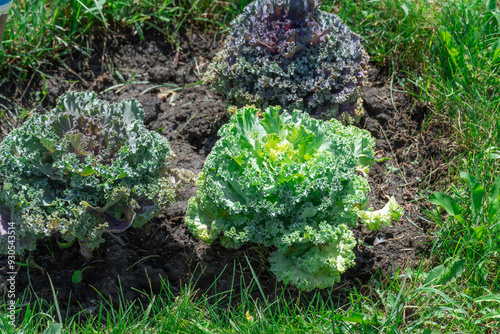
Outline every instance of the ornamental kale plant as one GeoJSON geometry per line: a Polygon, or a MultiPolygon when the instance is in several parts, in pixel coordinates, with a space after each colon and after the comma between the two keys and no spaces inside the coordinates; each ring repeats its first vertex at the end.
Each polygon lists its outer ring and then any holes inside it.
{"type": "Polygon", "coordinates": [[[355,257],[352,250],[356,243],[353,234],[349,228],[356,225],[359,218],[371,229],[390,224],[393,218],[398,220],[403,211],[392,197],[384,208],[378,211],[365,210],[369,188],[366,173],[374,162],[373,153],[374,140],[367,131],[351,126],[344,127],[338,120],[326,121],[317,120],[300,111],[279,114],[279,108],[270,107],[263,114],[254,107],[246,107],[239,110],[219,132],[220,138],[210,153],[198,178],[199,189],[197,195],[189,200],[185,221],[193,234],[209,244],[219,237],[225,247],[237,248],[249,241],[278,248],[270,257],[271,269],[279,279],[288,282],[306,290],[329,287],[340,280],[340,273],[353,266],[355,257]]]}
{"type": "Polygon", "coordinates": [[[118,104],[108,104],[97,99],[94,93],[80,93],[70,92],[58,99],[56,108],[44,115],[34,115],[21,127],[13,131],[5,138],[0,150],[0,253],[6,254],[10,246],[15,246],[16,253],[35,249],[37,239],[58,232],[65,241],[79,240],[82,255],[90,259],[93,250],[103,241],[102,236],[104,232],[122,232],[131,226],[142,226],[175,198],[177,186],[189,179],[189,173],[169,169],[168,164],[172,152],[166,139],[154,132],[148,131],[143,124],[144,112],[137,100],[128,100],[118,104]],[[7,236],[9,228],[15,227],[15,242],[7,236]]]}
{"type": "Polygon", "coordinates": [[[231,27],[231,35],[227,38],[225,48],[217,54],[207,70],[204,81],[211,84],[213,89],[225,93],[229,103],[238,107],[252,103],[261,108],[271,105],[279,105],[290,110],[297,109],[305,111],[315,118],[328,119],[335,117],[347,120],[358,120],[364,114],[360,94],[360,89],[367,74],[368,57],[361,44],[360,37],[352,32],[337,16],[319,10],[317,0],[257,0],[245,7],[242,14],[233,21],[231,27]]]}

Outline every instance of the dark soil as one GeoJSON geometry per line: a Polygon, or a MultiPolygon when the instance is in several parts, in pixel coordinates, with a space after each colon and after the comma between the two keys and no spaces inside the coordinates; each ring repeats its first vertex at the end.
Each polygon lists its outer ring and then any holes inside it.
{"type": "MultiPolygon", "coordinates": [[[[143,227],[130,229],[117,237],[108,236],[96,253],[93,261],[86,263],[79,253],[77,244],[66,250],[60,250],[54,238],[39,241],[36,251],[18,259],[24,263],[30,255],[32,267],[19,266],[16,279],[17,294],[34,302],[34,292],[40,298],[53,301],[49,275],[57,294],[60,306],[70,316],[78,312],[92,313],[102,296],[117,303],[122,292],[126,300],[144,298],[143,290],[147,295],[159,293],[163,281],[168,283],[174,293],[190,282],[201,293],[212,294],[233,289],[233,296],[238,296],[241,288],[255,283],[249,262],[269,299],[284,289],[291,298],[298,296],[298,289],[278,284],[268,269],[267,257],[270,249],[249,245],[239,250],[226,249],[217,244],[207,245],[191,236],[183,221],[187,198],[195,194],[195,188],[185,190],[183,200],[143,227]],[[85,269],[80,283],[72,283],[73,273],[85,269]]],[[[160,132],[170,140],[177,157],[173,163],[175,167],[200,172],[205,159],[217,139],[217,131],[226,120],[224,99],[202,84],[188,86],[201,80],[200,73],[221,46],[219,38],[204,35],[184,36],[177,61],[175,50],[165,43],[161,35],[149,34],[145,40],[117,35],[104,39],[97,37],[90,60],[76,53],[55,66],[46,81],[34,79],[25,87],[24,96],[35,96],[37,91],[47,92],[37,111],[44,112],[54,106],[56,98],[68,90],[95,90],[102,99],[114,102],[136,97],[142,104],[146,113],[146,124],[149,129],[160,132]],[[170,87],[162,87],[164,98],[156,86],[168,83],[170,87]],[[167,93],[176,86],[185,88],[167,93]],[[124,85],[108,90],[119,83],[124,85]]],[[[357,265],[342,275],[342,281],[332,289],[321,291],[323,297],[341,305],[349,288],[361,288],[375,273],[380,280],[401,268],[414,267],[428,254],[432,240],[427,233],[429,226],[421,210],[426,201],[421,199],[419,189],[432,188],[444,168],[442,155],[447,155],[442,143],[434,140],[442,129],[435,127],[422,128],[428,109],[403,93],[390,90],[387,75],[383,70],[372,68],[369,74],[369,84],[364,88],[363,95],[367,114],[360,125],[370,131],[376,139],[376,157],[382,162],[377,162],[369,174],[370,185],[369,204],[378,209],[392,196],[405,207],[405,216],[391,227],[384,227],[379,231],[368,232],[363,225],[353,230],[359,242],[355,250],[357,265]]],[[[9,108],[29,107],[30,101],[26,98],[17,104],[7,101],[0,101],[9,108]]],[[[7,273],[5,257],[0,257],[0,275],[7,273]]],[[[0,91],[9,92],[21,99],[11,86],[4,85],[0,91]]],[[[261,296],[257,288],[254,297],[261,296]]]]}

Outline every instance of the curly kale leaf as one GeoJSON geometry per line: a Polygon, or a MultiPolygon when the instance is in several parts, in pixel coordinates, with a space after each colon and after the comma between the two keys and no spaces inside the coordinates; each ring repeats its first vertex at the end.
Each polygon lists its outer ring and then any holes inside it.
{"type": "Polygon", "coordinates": [[[318,2],[313,0],[257,0],[245,7],[242,14],[233,21],[231,27],[232,34],[226,39],[226,47],[218,53],[209,67],[204,80],[212,84],[212,88],[225,94],[230,104],[241,107],[250,103],[262,108],[272,105],[280,105],[289,110],[300,109],[316,118],[327,119],[334,117],[346,120],[358,120],[364,114],[360,94],[360,89],[367,74],[368,57],[362,46],[360,37],[352,32],[337,16],[321,11],[318,7],[318,2]]]}
{"type": "MultiPolygon", "coordinates": [[[[348,226],[356,226],[358,217],[365,217],[366,195],[369,189],[367,180],[358,170],[367,170],[374,163],[373,154],[374,140],[367,131],[350,126],[344,126],[336,120],[324,122],[299,111],[280,114],[280,108],[270,107],[259,117],[260,112],[253,107],[245,107],[238,111],[219,132],[220,138],[207,159],[198,179],[199,190],[196,197],[190,199],[185,219],[186,224],[194,235],[209,243],[219,237],[223,246],[237,248],[249,241],[277,247],[278,251],[272,258],[272,269],[279,278],[308,289],[327,286],[338,280],[339,274],[353,264],[352,248],[354,243],[348,226]],[[293,266],[292,277],[284,274],[293,266]]],[[[393,218],[389,215],[377,215],[376,221],[393,218]]]]}
{"type": "Polygon", "coordinates": [[[340,281],[340,274],[349,268],[355,265],[355,256],[352,251],[356,243],[352,231],[344,224],[334,227],[328,224],[323,224],[323,239],[321,243],[316,243],[310,242],[302,244],[293,245],[285,252],[273,252],[270,257],[271,269],[276,275],[279,280],[296,286],[307,291],[317,288],[321,289],[329,287],[340,281]]]}
{"type": "Polygon", "coordinates": [[[229,123],[220,130],[221,139],[217,142],[207,160],[198,180],[200,187],[197,201],[191,200],[186,219],[189,225],[205,225],[208,220],[213,220],[202,235],[214,235],[209,230],[223,231],[225,237],[233,239],[236,244],[251,241],[286,248],[301,238],[300,232],[310,225],[316,228],[319,221],[327,220],[354,225],[358,216],[354,205],[364,201],[368,186],[366,179],[356,174],[355,170],[360,161],[354,154],[355,146],[354,135],[364,136],[373,145],[373,141],[367,132],[351,127],[344,127],[338,122],[323,122],[313,119],[298,111],[279,115],[279,109],[270,107],[261,120],[257,118],[255,109],[249,107],[234,116],[229,123]]]}
{"type": "MultiPolygon", "coordinates": [[[[82,251],[86,254],[102,242],[102,232],[122,232],[130,226],[140,226],[159,213],[160,209],[174,199],[176,184],[167,165],[172,153],[167,140],[156,133],[147,130],[143,124],[144,111],[136,100],[128,100],[118,104],[109,104],[97,99],[94,93],[78,93],[70,92],[58,99],[56,108],[44,115],[34,115],[19,128],[11,132],[0,148],[0,203],[2,210],[2,223],[7,220],[7,211],[16,228],[17,252],[21,253],[25,249],[34,250],[36,239],[58,232],[67,241],[76,239],[82,244],[82,251]]],[[[7,239],[0,235],[0,253],[7,252],[7,239]]]]}
{"type": "Polygon", "coordinates": [[[359,215],[362,221],[366,226],[368,230],[376,230],[380,229],[382,225],[389,225],[393,219],[397,222],[404,213],[404,209],[399,206],[394,197],[391,197],[389,201],[385,205],[382,209],[373,211],[374,210],[359,210],[359,215]]]}

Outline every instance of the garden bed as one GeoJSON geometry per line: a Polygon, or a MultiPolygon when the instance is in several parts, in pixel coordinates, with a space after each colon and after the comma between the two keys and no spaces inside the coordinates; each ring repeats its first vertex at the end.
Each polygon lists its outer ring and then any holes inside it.
{"type": "MultiPolygon", "coordinates": [[[[49,276],[56,291],[60,308],[70,316],[83,310],[87,313],[96,312],[96,306],[103,296],[117,304],[120,298],[132,300],[160,292],[164,280],[174,292],[190,282],[201,293],[212,295],[233,289],[233,302],[238,302],[239,291],[258,280],[269,300],[275,298],[283,288],[269,271],[268,253],[273,250],[250,244],[238,250],[229,250],[217,244],[208,245],[192,237],[183,221],[187,199],[195,193],[195,187],[183,190],[183,199],[151,222],[140,228],[132,228],[119,235],[105,235],[106,240],[95,253],[94,259],[87,264],[79,253],[77,243],[67,250],[60,250],[54,238],[38,241],[37,250],[31,253],[31,267],[19,266],[16,278],[18,298],[24,294],[30,302],[40,298],[53,300],[49,276]],[[86,267],[81,282],[72,283],[73,273],[86,267]]],[[[64,60],[67,66],[56,66],[45,81],[35,79],[26,87],[27,92],[46,91],[46,97],[38,111],[43,112],[53,107],[58,96],[69,90],[94,90],[102,100],[117,102],[129,98],[139,99],[146,113],[146,125],[151,130],[158,131],[168,138],[176,155],[173,166],[200,172],[206,157],[217,139],[217,131],[226,121],[224,99],[199,82],[204,67],[221,47],[220,38],[203,34],[181,37],[181,50],[178,54],[170,45],[165,44],[163,36],[150,33],[144,40],[124,35],[109,36],[104,39],[96,38],[93,52],[90,59],[75,53],[64,60]],[[157,85],[170,84],[161,88],[165,94],[162,98],[157,85]]],[[[419,188],[431,191],[443,172],[447,171],[443,158],[447,151],[445,145],[436,139],[442,129],[432,125],[421,131],[428,110],[406,94],[390,89],[390,81],[383,70],[372,67],[369,72],[369,82],[363,90],[364,105],[367,113],[359,125],[369,130],[376,139],[376,162],[369,175],[370,186],[369,205],[379,209],[392,195],[405,208],[404,217],[392,226],[369,232],[361,225],[353,231],[359,242],[355,250],[356,266],[342,275],[342,280],[334,287],[321,292],[322,296],[341,304],[349,288],[362,286],[378,271],[381,277],[394,273],[400,267],[416,267],[432,245],[428,224],[421,210],[425,203],[419,196],[419,188]]],[[[5,256],[0,256],[0,273],[4,278],[7,272],[5,256]]],[[[286,287],[286,296],[297,297],[299,292],[295,287],[286,287]]],[[[255,298],[262,293],[255,288],[255,298]]],[[[0,101],[9,107],[14,106],[6,101],[0,101]]],[[[13,91],[13,87],[5,87],[5,91],[13,91]]],[[[27,254],[20,261],[26,262],[27,254]]]]}

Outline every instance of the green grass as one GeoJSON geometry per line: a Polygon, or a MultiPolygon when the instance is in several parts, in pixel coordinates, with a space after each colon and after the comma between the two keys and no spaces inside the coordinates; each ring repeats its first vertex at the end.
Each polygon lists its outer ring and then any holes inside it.
{"type": "Polygon", "coordinates": [[[0,72],[7,74],[1,77],[25,81],[33,73],[44,75],[46,68],[68,53],[76,51],[86,54],[90,53],[94,36],[108,34],[126,27],[143,37],[146,29],[154,29],[165,35],[168,41],[175,46],[179,32],[183,29],[189,32],[191,28],[218,30],[224,28],[246,4],[247,0],[227,1],[195,0],[119,0],[115,1],[95,0],[19,0],[14,2],[6,27],[3,45],[3,51],[0,55],[0,72]]]}
{"type": "Polygon", "coordinates": [[[499,134],[498,110],[500,103],[499,93],[500,37],[500,13],[494,0],[451,0],[438,2],[427,0],[372,0],[350,1],[336,1],[338,14],[347,21],[351,27],[363,37],[368,50],[373,60],[390,68],[393,75],[398,76],[399,83],[418,98],[432,106],[433,114],[430,120],[451,121],[455,141],[465,150],[473,149],[477,154],[489,149],[497,149],[500,140],[499,134]]]}
{"type": "MultiPolygon", "coordinates": [[[[371,319],[366,319],[353,308],[340,309],[330,301],[325,301],[318,294],[306,304],[298,300],[282,298],[274,303],[263,302],[262,299],[255,299],[250,296],[251,292],[259,291],[257,279],[254,283],[242,290],[242,296],[233,296],[230,291],[210,296],[196,296],[191,284],[184,287],[180,293],[173,293],[167,283],[163,281],[162,292],[158,295],[143,293],[144,298],[130,303],[120,299],[118,308],[112,307],[111,303],[102,303],[97,306],[92,314],[87,314],[83,311],[65,322],[63,327],[71,332],[94,333],[123,333],[127,332],[148,333],[265,333],[319,333],[340,330],[346,333],[358,333],[363,327],[366,333],[378,333],[372,326],[364,326],[360,323],[363,319],[371,323],[371,319]],[[235,307],[228,306],[228,301],[237,297],[243,301],[235,307]]],[[[54,307],[47,312],[47,308],[34,305],[26,308],[22,324],[18,327],[28,333],[36,333],[59,323],[59,311],[54,307]]],[[[6,324],[5,319],[0,314],[0,326],[7,333],[15,333],[6,324]]]]}
{"type": "Polygon", "coordinates": [[[383,66],[387,66],[395,72],[410,69],[420,69],[426,58],[426,53],[429,48],[429,44],[434,34],[434,16],[432,7],[437,5],[434,1],[422,0],[360,0],[356,1],[342,0],[325,0],[322,7],[326,10],[330,9],[342,18],[352,29],[363,37],[365,46],[372,60],[383,66]]]}
{"type": "MultiPolygon", "coordinates": [[[[479,185],[472,191],[469,184],[459,176],[464,171],[476,177],[487,193],[500,171],[498,163],[500,142],[498,117],[499,93],[500,26],[497,18],[499,13],[496,1],[479,1],[453,0],[440,2],[419,0],[383,0],[375,1],[342,2],[340,12],[364,38],[374,60],[390,67],[392,74],[407,91],[431,107],[432,113],[427,121],[449,124],[449,141],[456,143],[455,157],[448,162],[451,182],[444,192],[456,199],[456,206],[461,213],[461,219],[444,215],[439,208],[428,213],[435,223],[433,253],[431,267],[442,268],[444,272],[453,269],[460,275],[447,284],[440,286],[439,290],[448,297],[415,302],[420,320],[425,316],[426,310],[434,310],[434,316],[430,318],[433,327],[444,333],[459,331],[467,333],[498,333],[500,313],[499,257],[500,253],[499,227],[500,219],[490,207],[493,200],[479,199],[479,185]]],[[[408,289],[408,297],[420,289],[413,282],[408,289]]]]}
{"type": "MultiPolygon", "coordinates": [[[[440,209],[434,209],[428,213],[435,223],[433,253],[431,267],[453,270],[461,274],[447,284],[441,285],[439,290],[447,296],[429,301],[415,300],[419,319],[425,318],[426,310],[433,310],[430,320],[434,328],[446,333],[456,331],[468,333],[493,333],[499,331],[500,305],[499,267],[500,242],[498,238],[500,219],[490,208],[492,200],[478,199],[479,185],[472,191],[459,174],[464,171],[474,175],[487,191],[500,173],[498,162],[498,149],[500,145],[498,114],[499,98],[498,76],[500,55],[498,11],[496,1],[478,1],[456,0],[438,2],[419,0],[383,0],[374,1],[343,2],[339,12],[364,38],[374,60],[390,67],[393,76],[410,93],[430,106],[432,113],[427,121],[449,124],[449,141],[456,144],[456,155],[449,162],[450,187],[442,190],[456,199],[456,205],[462,214],[460,219],[443,215],[440,209]]],[[[420,289],[413,282],[408,288],[408,297],[420,289]]]]}
{"type": "MultiPolygon", "coordinates": [[[[99,319],[81,314],[82,323],[78,324],[75,317],[64,324],[65,332],[104,333],[124,332],[141,333],[181,332],[190,333],[293,333],[496,333],[500,331],[500,239],[500,219],[494,212],[494,199],[489,199],[490,190],[499,174],[500,143],[498,113],[499,99],[500,30],[499,13],[496,1],[449,0],[445,1],[415,0],[324,0],[322,6],[339,14],[351,28],[362,36],[372,60],[390,69],[391,78],[416,98],[430,107],[431,114],[427,122],[437,122],[448,128],[445,134],[455,147],[454,155],[450,157],[447,188],[440,190],[451,197],[461,218],[450,216],[438,205],[425,212],[433,227],[434,242],[430,261],[423,259],[420,268],[400,272],[384,279],[379,276],[358,291],[351,291],[347,305],[333,305],[315,298],[303,308],[284,300],[270,306],[245,294],[239,307],[227,309],[223,302],[229,296],[221,294],[214,299],[207,296],[198,297],[189,285],[175,298],[167,286],[159,297],[148,293],[143,304],[121,302],[119,310],[110,311],[109,305],[101,304],[97,309],[108,309],[111,313],[99,319]],[[479,201],[479,186],[470,184],[459,175],[462,170],[474,176],[485,192],[479,201]]],[[[183,1],[108,1],[105,7],[95,0],[63,1],[19,0],[14,8],[15,19],[10,18],[4,45],[5,54],[0,54],[0,71],[7,74],[1,78],[29,79],[32,74],[42,75],[46,68],[72,50],[88,53],[92,45],[92,35],[128,27],[141,35],[146,28],[163,32],[174,45],[180,29],[223,29],[240,11],[245,1],[223,2],[187,0],[183,1]]],[[[28,333],[42,332],[49,324],[59,322],[55,305],[37,306],[28,307],[19,328],[28,333]]],[[[421,195],[426,198],[430,195],[424,188],[421,195]]],[[[0,327],[6,326],[0,312],[0,327]]],[[[259,288],[253,285],[248,291],[259,288]]]]}
{"type": "MultiPolygon", "coordinates": [[[[490,318],[498,314],[498,296],[481,295],[474,297],[479,291],[460,290],[455,281],[465,277],[464,270],[466,266],[463,260],[455,261],[445,261],[444,265],[437,267],[428,274],[417,270],[396,273],[394,277],[379,281],[374,281],[358,290],[351,291],[348,304],[340,305],[317,294],[305,302],[300,298],[293,298],[281,294],[271,303],[268,298],[256,298],[251,296],[259,295],[260,290],[258,278],[254,276],[252,284],[245,286],[236,297],[231,291],[220,292],[215,295],[199,295],[193,288],[193,284],[188,284],[178,292],[172,290],[166,281],[162,281],[162,291],[158,294],[141,291],[142,298],[128,303],[122,296],[118,296],[118,307],[113,307],[111,301],[97,303],[91,312],[84,310],[63,322],[64,332],[71,333],[374,333],[432,333],[430,328],[441,328],[437,333],[447,333],[457,330],[467,333],[495,333],[497,328],[490,318]],[[235,304],[229,301],[238,297],[242,302],[235,304]]],[[[58,305],[40,301],[31,305],[17,306],[20,323],[15,330],[9,327],[7,321],[0,312],[0,330],[7,334],[22,330],[26,333],[41,333],[49,328],[58,328],[61,316],[66,311],[58,305]]]]}

